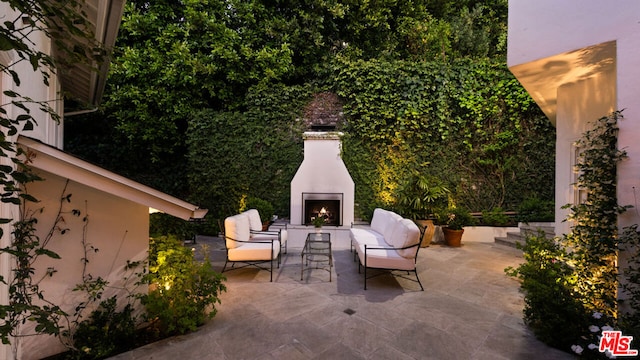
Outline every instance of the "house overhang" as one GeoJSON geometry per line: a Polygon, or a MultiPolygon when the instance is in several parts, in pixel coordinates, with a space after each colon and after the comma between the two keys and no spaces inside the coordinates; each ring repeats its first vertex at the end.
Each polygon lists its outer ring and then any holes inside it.
{"type": "Polygon", "coordinates": [[[29,154],[29,165],[33,167],[59,176],[112,195],[117,196],[185,220],[200,219],[206,215],[208,209],[201,209],[194,205],[99,167],[45,144],[27,137],[19,136],[17,142],[19,146],[29,154]]]}
{"type": "MultiPolygon", "coordinates": [[[[69,68],[59,69],[61,85],[66,96],[80,103],[94,107],[100,103],[105,88],[110,62],[108,58],[100,64],[93,62],[75,64],[69,68]]],[[[125,5],[125,0],[85,0],[83,9],[96,41],[100,44],[110,53],[115,44],[125,5]]],[[[77,38],[72,38],[71,41],[83,42],[77,38]]]]}
{"type": "Polygon", "coordinates": [[[557,108],[557,94],[558,88],[564,85],[574,83],[607,73],[615,72],[616,46],[615,40],[555,55],[521,64],[509,64],[509,69],[519,81],[550,120],[555,124],[557,108]]]}

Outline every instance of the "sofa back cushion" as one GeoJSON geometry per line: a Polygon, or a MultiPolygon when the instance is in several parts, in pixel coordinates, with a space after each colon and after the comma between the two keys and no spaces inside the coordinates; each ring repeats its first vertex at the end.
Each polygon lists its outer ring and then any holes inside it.
{"type": "Polygon", "coordinates": [[[262,224],[259,212],[257,209],[250,209],[244,212],[244,214],[248,215],[250,226],[250,230],[253,231],[262,231],[262,224]]]}
{"type": "Polygon", "coordinates": [[[379,208],[375,208],[373,216],[371,222],[371,229],[375,231],[384,236],[388,232],[390,233],[396,222],[398,220],[402,218],[401,216],[391,211],[386,210],[379,208]]]}
{"type": "Polygon", "coordinates": [[[224,223],[225,229],[226,245],[228,249],[232,249],[242,244],[234,241],[228,240],[231,239],[243,241],[248,241],[250,237],[250,232],[249,217],[244,213],[242,214],[235,215],[226,218],[224,223]]]}
{"type": "MultiPolygon", "coordinates": [[[[401,248],[418,244],[420,240],[420,231],[417,225],[412,221],[408,219],[400,219],[394,227],[390,239],[385,238],[389,244],[397,248],[401,248]]],[[[401,250],[397,250],[400,255],[406,258],[414,258],[419,246],[414,246],[416,247],[401,250]]]]}

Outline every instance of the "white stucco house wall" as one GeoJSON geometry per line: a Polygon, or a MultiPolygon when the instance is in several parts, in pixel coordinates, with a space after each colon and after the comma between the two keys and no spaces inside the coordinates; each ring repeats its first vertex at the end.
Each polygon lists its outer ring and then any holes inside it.
{"type": "MultiPolygon", "coordinates": [[[[118,288],[127,284],[125,266],[127,261],[146,260],[149,241],[149,214],[151,210],[164,212],[186,220],[205,217],[206,210],[123,177],[72,156],[63,150],[64,130],[64,112],[63,93],[90,109],[98,107],[105,84],[109,62],[97,66],[97,71],[91,69],[92,64],[79,65],[51,76],[49,86],[44,85],[40,72],[34,72],[29,62],[20,62],[10,68],[20,75],[21,85],[17,86],[9,75],[0,74],[0,104],[9,104],[11,100],[1,92],[10,90],[39,101],[49,101],[53,108],[62,118],[61,122],[54,121],[48,114],[35,109],[31,112],[37,123],[35,130],[22,132],[12,137],[12,141],[29,154],[29,165],[45,180],[29,184],[26,191],[38,199],[38,203],[29,205],[28,211],[43,211],[38,214],[37,235],[44,240],[59,214],[64,218],[59,227],[69,230],[53,232],[48,248],[63,257],[59,260],[40,257],[35,265],[37,278],[46,274],[48,268],[54,268],[56,272],[52,277],[46,277],[40,284],[46,298],[72,314],[80,295],[72,289],[82,281],[83,272],[108,280],[112,286],[105,294],[105,298],[121,292],[118,288]],[[82,260],[85,256],[85,245],[90,248],[87,267],[83,267],[82,260]],[[74,210],[80,210],[80,216],[73,215],[74,210]],[[70,201],[60,200],[70,194],[70,201]]],[[[94,35],[108,49],[114,46],[124,7],[124,0],[87,0],[85,9],[89,20],[95,28],[94,35]]],[[[0,359],[38,359],[58,353],[65,349],[54,337],[39,336],[13,339],[12,346],[0,346],[0,359]]],[[[34,33],[30,38],[38,49],[49,54],[55,53],[55,47],[46,35],[34,33]]],[[[14,205],[1,203],[0,218],[20,219],[20,209],[14,205]]],[[[11,277],[13,260],[5,253],[0,256],[0,275],[7,279],[11,277]]],[[[12,224],[1,225],[4,234],[0,240],[0,248],[11,245],[12,224]]],[[[15,63],[17,54],[13,52],[0,52],[0,61],[5,67],[15,63]]],[[[0,302],[7,305],[9,297],[8,287],[0,283],[0,302]]],[[[5,1],[0,6],[0,13],[9,18],[14,14],[5,1]]],[[[5,105],[8,115],[14,117],[21,113],[19,108],[5,105]]],[[[0,159],[3,165],[11,164],[7,159],[0,159]]],[[[29,332],[29,324],[22,329],[29,332]]],[[[144,287],[135,291],[147,291],[144,287]]]]}
{"type": "Polygon", "coordinates": [[[628,158],[619,164],[617,191],[619,205],[633,205],[636,209],[625,213],[619,219],[619,228],[640,222],[637,199],[640,199],[640,106],[640,15],[640,2],[633,0],[623,0],[612,2],[596,0],[572,1],[560,0],[510,0],[509,5],[508,36],[508,52],[507,61],[509,68],[557,128],[556,151],[556,234],[560,235],[569,232],[569,224],[563,221],[570,211],[559,207],[569,203],[574,203],[578,195],[572,184],[577,178],[573,171],[576,155],[575,143],[587,129],[588,123],[610,114],[613,110],[623,110],[624,119],[619,122],[619,147],[627,152],[628,158]]]}

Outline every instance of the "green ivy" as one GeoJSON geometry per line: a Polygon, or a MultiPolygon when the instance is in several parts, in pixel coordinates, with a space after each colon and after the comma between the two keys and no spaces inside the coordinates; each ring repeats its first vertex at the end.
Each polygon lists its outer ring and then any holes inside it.
{"type": "MultiPolygon", "coordinates": [[[[637,315],[627,314],[619,323],[616,318],[619,314],[617,291],[620,284],[617,265],[619,242],[626,240],[630,250],[638,245],[636,226],[625,229],[622,235],[618,236],[618,218],[628,207],[617,204],[617,165],[627,154],[617,148],[618,122],[622,117],[621,112],[614,112],[610,115],[597,120],[576,144],[580,150],[577,166],[579,174],[576,186],[586,192],[586,199],[582,203],[565,206],[571,209],[568,219],[571,223],[571,231],[560,238],[546,240],[542,233],[537,237],[528,238],[524,247],[525,262],[516,269],[507,269],[508,274],[520,278],[525,295],[525,320],[541,340],[566,351],[572,350],[587,358],[601,358],[605,355],[597,352],[598,338],[604,326],[616,327],[637,324],[637,315]]],[[[629,280],[632,285],[626,290],[637,296],[637,270],[633,270],[638,260],[630,261],[629,280]]],[[[637,310],[639,304],[632,299],[631,306],[637,310]]],[[[636,334],[636,330],[629,328],[630,332],[636,334]]]]}
{"type": "Polygon", "coordinates": [[[365,210],[380,204],[397,207],[397,185],[411,173],[408,169],[419,169],[423,176],[437,176],[450,191],[455,202],[475,211],[488,210],[498,206],[513,211],[524,199],[536,195],[552,201],[554,192],[555,144],[555,130],[533,101],[502,63],[463,59],[448,63],[369,60],[352,61],[344,58],[338,58],[330,67],[329,83],[344,100],[344,112],[347,118],[345,130],[362,155],[349,153],[353,146],[345,146],[345,158],[350,170],[356,174],[356,202],[365,210]],[[356,158],[375,163],[363,173],[365,166],[358,164],[356,158]],[[358,193],[359,186],[373,192],[374,196],[358,193]]]}

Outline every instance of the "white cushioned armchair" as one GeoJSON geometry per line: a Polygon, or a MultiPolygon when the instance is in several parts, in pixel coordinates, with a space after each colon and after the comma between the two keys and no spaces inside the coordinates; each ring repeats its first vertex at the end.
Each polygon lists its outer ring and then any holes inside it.
{"type": "Polygon", "coordinates": [[[285,224],[285,228],[272,226],[267,230],[263,230],[263,226],[258,209],[250,209],[243,212],[243,213],[248,215],[249,219],[250,229],[250,238],[253,240],[267,240],[276,239],[280,242],[281,250],[284,250],[284,254],[288,253],[287,252],[287,247],[288,233],[285,224]]]}
{"type": "Polygon", "coordinates": [[[280,263],[280,251],[281,247],[280,242],[276,236],[269,239],[256,239],[251,237],[251,232],[249,215],[245,213],[232,216],[227,217],[224,222],[224,230],[226,254],[226,260],[222,272],[226,271],[228,263],[232,263],[231,268],[242,268],[248,266],[255,266],[261,269],[270,271],[270,281],[273,281],[273,268],[276,261],[278,268],[280,263]],[[267,262],[271,263],[268,269],[258,265],[267,262]],[[245,263],[240,267],[235,267],[235,263],[245,263]]]}

